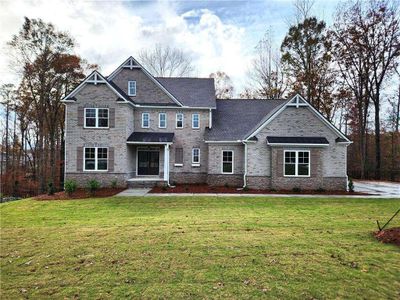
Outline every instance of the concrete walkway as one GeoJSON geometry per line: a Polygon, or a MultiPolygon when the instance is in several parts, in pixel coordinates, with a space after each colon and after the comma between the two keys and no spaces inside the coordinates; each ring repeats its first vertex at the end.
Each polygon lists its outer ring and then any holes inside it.
{"type": "Polygon", "coordinates": [[[128,196],[126,197],[133,196],[144,196],[152,189],[148,188],[130,188],[123,191],[116,195],[117,196],[128,196]]]}
{"type": "Polygon", "coordinates": [[[376,181],[358,180],[354,180],[354,190],[357,192],[362,192],[371,194],[375,195],[386,196],[392,196],[396,197],[396,196],[400,198],[400,183],[392,182],[376,181]]]}

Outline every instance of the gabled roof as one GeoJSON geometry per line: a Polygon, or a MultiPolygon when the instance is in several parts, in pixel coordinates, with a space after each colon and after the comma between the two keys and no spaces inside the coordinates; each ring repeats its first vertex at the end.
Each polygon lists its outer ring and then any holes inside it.
{"type": "Polygon", "coordinates": [[[159,77],[155,78],[172,94],[185,106],[195,107],[216,108],[216,103],[214,82],[214,78],[177,78],[159,77]]]}
{"type": "Polygon", "coordinates": [[[205,141],[234,141],[243,140],[248,132],[252,130],[257,124],[278,107],[279,107],[287,102],[287,100],[252,99],[225,99],[216,101],[217,107],[216,111],[213,112],[212,129],[207,129],[205,136],[205,141]]]}

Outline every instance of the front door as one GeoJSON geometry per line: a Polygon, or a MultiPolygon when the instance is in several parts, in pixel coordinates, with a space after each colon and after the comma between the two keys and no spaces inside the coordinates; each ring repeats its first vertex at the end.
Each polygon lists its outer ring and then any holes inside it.
{"type": "Polygon", "coordinates": [[[138,175],[159,175],[159,151],[138,150],[138,175]]]}

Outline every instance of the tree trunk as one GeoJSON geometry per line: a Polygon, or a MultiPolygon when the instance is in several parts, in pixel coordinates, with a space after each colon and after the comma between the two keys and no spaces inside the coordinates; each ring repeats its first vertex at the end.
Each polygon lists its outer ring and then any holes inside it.
{"type": "Polygon", "coordinates": [[[380,114],[379,95],[379,91],[376,96],[375,102],[374,100],[375,106],[375,164],[375,179],[379,180],[380,178],[381,180],[381,153],[380,132],[380,117],[379,112],[380,114]]]}

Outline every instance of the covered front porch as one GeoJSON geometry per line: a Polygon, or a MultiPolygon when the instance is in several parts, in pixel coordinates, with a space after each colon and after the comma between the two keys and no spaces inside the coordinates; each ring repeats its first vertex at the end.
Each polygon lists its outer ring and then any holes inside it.
{"type": "Polygon", "coordinates": [[[174,133],[138,132],[134,132],[129,137],[127,141],[128,154],[129,174],[128,185],[133,186],[140,186],[164,184],[169,184],[169,175],[170,145],[173,143],[174,133]]]}

